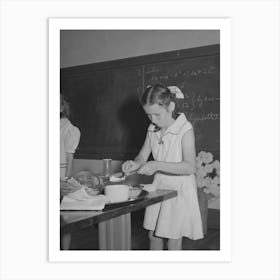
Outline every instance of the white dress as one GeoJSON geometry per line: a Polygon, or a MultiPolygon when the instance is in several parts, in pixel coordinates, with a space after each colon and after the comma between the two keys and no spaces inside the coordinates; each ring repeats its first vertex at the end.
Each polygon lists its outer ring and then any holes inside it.
{"type": "MultiPolygon", "coordinates": [[[[174,239],[180,238],[184,236],[194,240],[203,238],[203,231],[201,217],[197,195],[197,188],[195,175],[177,176],[179,175],[168,175],[157,173],[155,175],[153,183],[157,189],[169,189],[177,191],[177,197],[152,205],[146,208],[143,227],[148,230],[153,230],[155,235],[159,237],[174,239]]],[[[182,146],[181,142],[183,136],[188,130],[192,129],[192,125],[187,120],[184,114],[180,114],[176,120],[165,132],[162,138],[163,143],[159,145],[160,136],[160,132],[154,132],[154,125],[151,124],[148,129],[148,136],[149,138],[153,156],[156,161],[177,162],[182,162],[182,146]]]]}
{"type": "Polygon", "coordinates": [[[66,153],[75,153],[75,151],[79,143],[80,139],[80,132],[78,128],[72,125],[70,121],[66,118],[62,118],[61,120],[60,118],[60,178],[64,178],[65,177],[66,167],[66,153]]]}

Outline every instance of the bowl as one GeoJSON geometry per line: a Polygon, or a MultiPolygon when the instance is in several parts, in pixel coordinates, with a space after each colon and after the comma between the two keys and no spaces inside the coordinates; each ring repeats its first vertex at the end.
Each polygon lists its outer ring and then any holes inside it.
{"type": "Polygon", "coordinates": [[[134,187],[132,187],[131,189],[130,187],[129,194],[129,199],[134,199],[138,197],[142,191],[142,189],[134,187]]]}
{"type": "Polygon", "coordinates": [[[112,203],[121,202],[125,201],[129,199],[129,187],[128,185],[120,184],[115,184],[113,185],[109,185],[105,186],[105,195],[109,201],[110,202],[112,203]]]}

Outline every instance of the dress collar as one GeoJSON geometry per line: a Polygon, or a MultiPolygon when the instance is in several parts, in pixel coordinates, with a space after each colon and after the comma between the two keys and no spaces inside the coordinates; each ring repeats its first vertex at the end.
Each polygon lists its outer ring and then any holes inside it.
{"type": "MultiPolygon", "coordinates": [[[[175,134],[179,134],[183,127],[187,121],[187,120],[184,113],[180,113],[179,115],[173,124],[171,125],[165,130],[164,135],[168,133],[175,134]]],[[[155,126],[154,124],[150,124],[148,128],[148,131],[154,132],[155,126]]]]}

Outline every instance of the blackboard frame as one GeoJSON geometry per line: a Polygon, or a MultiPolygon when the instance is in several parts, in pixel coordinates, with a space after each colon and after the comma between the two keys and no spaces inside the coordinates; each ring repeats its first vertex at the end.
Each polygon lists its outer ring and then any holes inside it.
{"type": "Polygon", "coordinates": [[[217,54],[220,54],[220,44],[213,44],[215,45],[210,45],[192,48],[186,49],[182,49],[174,51],[163,52],[159,53],[140,56],[109,61],[101,62],[69,67],[61,68],[61,79],[65,76],[73,76],[78,74],[100,70],[104,70],[114,68],[120,68],[130,66],[150,64],[168,61],[173,60],[179,60],[187,58],[197,57],[204,56],[209,56],[217,54]]]}

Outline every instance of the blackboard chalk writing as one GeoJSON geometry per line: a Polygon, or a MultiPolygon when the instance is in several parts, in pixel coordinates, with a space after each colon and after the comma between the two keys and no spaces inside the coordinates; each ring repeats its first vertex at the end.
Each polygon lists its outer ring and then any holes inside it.
{"type": "Polygon", "coordinates": [[[169,79],[168,75],[161,75],[160,77],[159,75],[159,80],[165,80],[169,79]]]}
{"type": "MultiPolygon", "coordinates": [[[[151,76],[151,79],[156,78],[157,78],[160,80],[166,80],[174,78],[184,78],[184,79],[188,77],[198,77],[202,75],[207,75],[216,74],[216,69],[214,66],[210,66],[201,69],[197,69],[185,70],[180,69],[176,71],[171,71],[164,73],[161,74],[163,75],[158,76],[155,74],[151,76]]],[[[146,75],[158,72],[160,72],[160,69],[153,66],[153,67],[145,72],[146,75]]]]}
{"type": "Polygon", "coordinates": [[[212,96],[203,96],[199,94],[197,95],[193,92],[189,92],[191,93],[185,94],[184,102],[181,104],[182,108],[185,108],[189,110],[201,109],[201,110],[207,106],[207,104],[217,104],[217,102],[220,99],[212,96]]]}
{"type": "Polygon", "coordinates": [[[220,114],[216,113],[211,113],[213,112],[205,114],[204,114],[201,119],[202,120],[219,120],[220,118],[220,114]]]}
{"type": "Polygon", "coordinates": [[[160,68],[155,66],[151,66],[153,67],[148,67],[148,68],[145,72],[146,74],[158,72],[160,71],[160,68]]]}
{"type": "Polygon", "coordinates": [[[197,117],[193,116],[193,115],[191,112],[188,118],[191,122],[192,120],[196,121],[200,121],[209,120],[215,121],[220,119],[220,114],[216,113],[211,112],[207,113],[203,113],[201,117],[197,117]]]}
{"type": "Polygon", "coordinates": [[[211,66],[207,68],[205,68],[194,70],[188,71],[190,76],[194,76],[203,75],[211,74],[215,73],[215,67],[211,66]]]}

